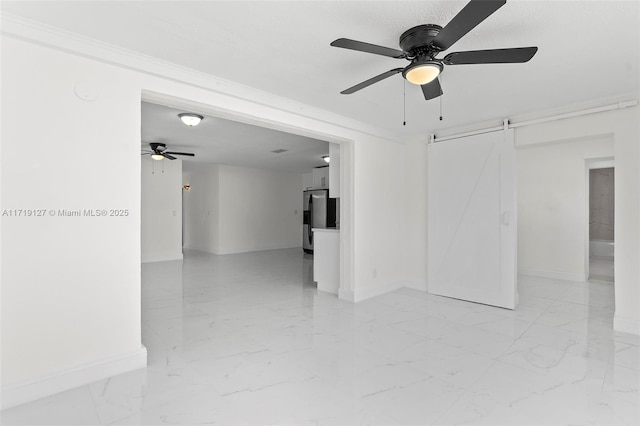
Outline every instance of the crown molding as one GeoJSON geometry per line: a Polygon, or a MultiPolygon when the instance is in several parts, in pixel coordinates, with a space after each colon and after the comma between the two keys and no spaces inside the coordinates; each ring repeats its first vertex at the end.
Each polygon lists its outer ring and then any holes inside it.
{"type": "Polygon", "coordinates": [[[0,11],[0,33],[4,36],[11,37],[123,68],[170,80],[209,91],[229,96],[299,116],[390,141],[399,142],[402,138],[383,129],[332,112],[295,101],[275,94],[227,80],[209,74],[113,45],[75,33],[9,13],[0,11]]]}

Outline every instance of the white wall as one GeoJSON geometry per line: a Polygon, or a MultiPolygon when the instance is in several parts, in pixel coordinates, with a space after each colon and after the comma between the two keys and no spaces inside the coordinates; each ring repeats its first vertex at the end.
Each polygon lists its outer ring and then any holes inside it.
{"type": "Polygon", "coordinates": [[[146,365],[146,351],[141,347],[140,296],[140,88],[127,71],[3,36],[1,53],[2,115],[2,206],[6,209],[45,209],[44,217],[2,218],[2,270],[1,343],[2,407],[12,405],[107,375],[146,365]],[[107,216],[62,217],[57,214],[58,209],[85,209],[106,210],[107,216]],[[97,98],[88,102],[76,96],[73,88],[82,80],[98,92],[97,98]],[[110,216],[111,210],[126,210],[126,216],[110,216]]]}
{"type": "Polygon", "coordinates": [[[384,141],[371,140],[364,144],[356,144],[355,149],[355,161],[354,168],[360,172],[356,176],[354,196],[355,212],[356,253],[355,270],[357,278],[354,296],[356,301],[387,292],[405,285],[404,258],[407,252],[406,239],[406,194],[413,193],[413,188],[405,185],[406,168],[405,157],[406,146],[384,141]]]}
{"type": "Polygon", "coordinates": [[[305,189],[314,187],[313,186],[313,176],[312,172],[308,172],[310,173],[304,173],[303,176],[303,188],[305,189]]]}
{"type": "Polygon", "coordinates": [[[329,143],[329,154],[330,158],[329,169],[329,196],[332,198],[340,198],[340,145],[335,143],[329,143]]]}
{"type": "Polygon", "coordinates": [[[219,169],[219,238],[218,253],[223,254],[296,247],[302,247],[302,220],[303,198],[302,175],[298,173],[277,172],[269,170],[221,165],[219,169]]]}
{"type": "Polygon", "coordinates": [[[401,248],[404,252],[403,265],[404,278],[407,286],[423,291],[427,291],[427,174],[427,146],[426,137],[408,142],[405,151],[404,169],[405,173],[405,181],[402,186],[406,189],[406,203],[403,210],[403,221],[405,225],[405,234],[401,248]]]}
{"type": "Polygon", "coordinates": [[[219,216],[218,166],[207,164],[190,164],[188,170],[183,171],[183,184],[190,184],[190,190],[184,193],[184,247],[218,254],[219,216]]]}
{"type": "Polygon", "coordinates": [[[523,274],[547,276],[555,278],[581,281],[586,280],[585,239],[588,222],[587,206],[589,194],[586,187],[587,159],[614,156],[614,142],[612,133],[608,135],[599,135],[544,144],[531,144],[523,146],[517,150],[518,213],[518,270],[523,274]]]}
{"type": "Polygon", "coordinates": [[[142,262],[152,262],[182,259],[182,160],[168,160],[156,161],[145,155],[141,161],[141,256],[142,262]]]}
{"type": "MultiPolygon", "coordinates": [[[[615,299],[616,309],[613,326],[617,330],[640,334],[640,166],[640,130],[638,124],[640,120],[640,110],[637,106],[624,109],[523,127],[516,129],[516,145],[521,149],[528,145],[549,143],[565,140],[589,140],[606,135],[613,135],[615,166],[615,241],[616,247],[615,270],[615,299]]],[[[537,244],[532,235],[520,242],[520,251],[531,252],[527,244],[537,244]]],[[[553,161],[550,153],[542,162],[553,161]]],[[[581,176],[583,189],[586,182],[584,172],[581,176]]],[[[549,150],[553,150],[553,145],[548,145],[549,150]]],[[[543,267],[552,267],[552,265],[539,265],[543,267]]],[[[575,191],[581,191],[576,186],[575,191]]]]}
{"type": "Polygon", "coordinates": [[[210,252],[216,254],[225,254],[283,248],[302,247],[302,201],[303,181],[301,173],[278,172],[270,170],[222,165],[199,164],[191,166],[184,174],[184,182],[191,184],[191,189],[185,196],[185,247],[210,252]]]}

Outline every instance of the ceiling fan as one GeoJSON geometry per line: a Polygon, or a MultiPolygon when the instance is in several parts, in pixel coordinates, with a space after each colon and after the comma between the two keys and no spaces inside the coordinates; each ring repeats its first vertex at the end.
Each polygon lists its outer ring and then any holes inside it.
{"type": "Polygon", "coordinates": [[[341,94],[351,94],[400,72],[407,81],[421,86],[426,101],[443,95],[438,77],[446,65],[479,64],[512,63],[523,63],[528,61],[537,53],[538,47],[528,47],[469,51],[453,52],[440,59],[435,56],[448,49],[457,41],[505,4],[507,0],[472,0],[444,27],[432,24],[420,25],[403,32],[399,40],[400,50],[344,38],[340,38],[332,42],[332,46],[411,61],[406,67],[393,69],[364,81],[341,92],[341,94]]]}
{"type": "Polygon", "coordinates": [[[166,144],[162,143],[149,143],[151,151],[143,152],[142,155],[151,155],[151,158],[155,160],[161,160],[165,158],[172,160],[177,159],[172,155],[178,155],[195,157],[194,153],[181,152],[167,151],[166,144]]]}

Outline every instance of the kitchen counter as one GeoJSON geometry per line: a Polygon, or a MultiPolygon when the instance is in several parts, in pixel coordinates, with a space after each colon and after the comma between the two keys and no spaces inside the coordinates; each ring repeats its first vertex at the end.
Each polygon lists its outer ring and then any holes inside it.
{"type": "Polygon", "coordinates": [[[338,294],[340,279],[340,249],[339,242],[340,230],[335,228],[313,228],[314,248],[314,281],[316,281],[318,290],[338,294]]]}
{"type": "Polygon", "coordinates": [[[319,233],[328,232],[339,233],[340,230],[337,228],[312,228],[312,231],[315,232],[321,232],[319,233]]]}

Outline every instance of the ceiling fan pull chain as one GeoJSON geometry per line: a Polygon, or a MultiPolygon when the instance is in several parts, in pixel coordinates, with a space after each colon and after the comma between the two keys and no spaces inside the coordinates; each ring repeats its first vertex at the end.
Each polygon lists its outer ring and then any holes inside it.
{"type": "Polygon", "coordinates": [[[403,79],[403,126],[406,126],[406,80],[403,79]]]}
{"type": "Polygon", "coordinates": [[[152,174],[155,174],[155,161],[152,161],[152,174]]]}
{"type": "Polygon", "coordinates": [[[443,96],[441,96],[439,97],[440,105],[440,113],[439,120],[442,121],[443,121],[442,106],[442,100],[443,96]]]}

